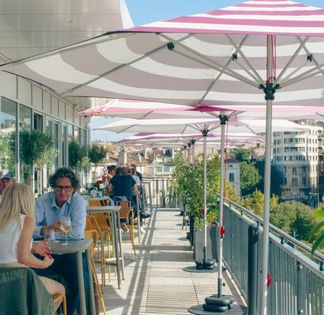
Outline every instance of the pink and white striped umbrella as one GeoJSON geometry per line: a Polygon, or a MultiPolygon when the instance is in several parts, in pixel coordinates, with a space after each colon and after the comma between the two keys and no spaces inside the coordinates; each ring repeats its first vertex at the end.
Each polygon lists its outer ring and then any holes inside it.
{"type": "Polygon", "coordinates": [[[157,102],[142,101],[136,100],[114,99],[108,103],[87,109],[79,113],[81,116],[96,116],[119,117],[137,119],[151,119],[190,118],[211,118],[211,115],[207,114],[210,112],[233,112],[229,107],[223,108],[215,106],[196,106],[198,107],[176,105],[157,102]]]}
{"type": "Polygon", "coordinates": [[[213,105],[217,106],[230,105],[264,105],[264,95],[262,87],[270,81],[280,85],[281,89],[277,89],[275,103],[279,105],[302,106],[323,105],[324,27],[324,10],[288,0],[276,0],[266,1],[254,0],[206,13],[172,19],[111,33],[74,45],[5,65],[2,69],[31,79],[51,88],[62,95],[137,99],[192,106],[201,105],[213,105]],[[275,36],[271,41],[272,57],[267,49],[267,40],[268,35],[275,36]],[[273,74],[266,70],[270,60],[273,65],[273,74]]]}
{"type": "MultiPolygon", "coordinates": [[[[31,79],[51,88],[63,96],[81,96],[132,99],[136,99],[192,106],[202,105],[227,106],[266,106],[266,125],[264,207],[262,274],[262,286],[260,292],[260,315],[267,315],[267,281],[269,242],[269,232],[272,111],[272,102],[277,106],[324,106],[324,10],[288,0],[252,0],[243,3],[210,12],[153,23],[118,32],[108,33],[97,38],[44,54],[6,65],[2,69],[31,79]]],[[[222,237],[219,244],[220,252],[218,291],[221,297],[222,251],[222,237]]],[[[220,214],[220,224],[223,225],[223,192],[221,187],[220,214]]]]}

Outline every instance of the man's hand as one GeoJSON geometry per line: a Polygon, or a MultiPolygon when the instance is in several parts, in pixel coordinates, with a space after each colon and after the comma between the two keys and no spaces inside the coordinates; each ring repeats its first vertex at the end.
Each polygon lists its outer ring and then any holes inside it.
{"type": "Polygon", "coordinates": [[[45,241],[37,242],[32,248],[32,252],[41,256],[45,257],[47,256],[51,258],[51,252],[48,246],[47,245],[47,240],[43,240],[45,241]]]}
{"type": "Polygon", "coordinates": [[[51,225],[42,227],[41,231],[41,235],[42,233],[43,235],[47,232],[51,230],[54,230],[56,232],[61,232],[61,226],[60,222],[57,222],[51,225]]]}

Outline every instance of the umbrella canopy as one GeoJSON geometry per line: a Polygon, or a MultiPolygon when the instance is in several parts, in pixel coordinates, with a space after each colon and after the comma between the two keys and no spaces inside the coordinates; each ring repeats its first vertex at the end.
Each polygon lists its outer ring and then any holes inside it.
{"type": "Polygon", "coordinates": [[[119,99],[114,99],[106,104],[87,109],[79,113],[81,116],[96,116],[119,117],[138,119],[148,119],[183,118],[212,118],[207,112],[217,112],[226,111],[226,112],[233,111],[228,107],[223,110],[223,108],[214,106],[201,106],[197,107],[185,106],[155,102],[119,99]]]}
{"type": "Polygon", "coordinates": [[[48,86],[62,95],[138,99],[194,106],[198,104],[211,105],[264,105],[264,96],[263,89],[271,76],[275,84],[279,84],[281,88],[276,91],[276,105],[323,105],[323,72],[324,60],[323,40],[324,32],[324,10],[288,0],[276,1],[259,1],[255,0],[202,14],[162,21],[117,32],[108,33],[97,38],[3,66],[5,70],[28,78],[48,86]],[[268,44],[264,35],[276,35],[271,45],[273,53],[272,60],[274,73],[270,74],[267,70],[268,44]]]}
{"type": "MultiPolygon", "coordinates": [[[[265,106],[224,106],[220,107],[214,106],[183,106],[156,102],[152,102],[136,100],[115,99],[105,104],[90,108],[79,113],[81,116],[97,116],[118,117],[138,119],[143,119],[190,118],[209,118],[215,112],[236,112],[239,114],[239,118],[248,119],[265,119],[265,106]]],[[[294,106],[293,108],[290,106],[273,106],[273,118],[278,119],[289,119],[293,120],[308,119],[316,119],[320,120],[324,118],[324,106],[308,106],[306,114],[304,106],[294,106]]]]}
{"type": "MultiPolygon", "coordinates": [[[[117,142],[120,143],[146,144],[158,145],[163,144],[165,145],[172,144],[173,148],[176,143],[179,147],[188,146],[190,147],[193,143],[196,146],[202,144],[201,141],[203,137],[201,134],[162,134],[155,134],[153,133],[145,135],[141,135],[140,133],[121,140],[117,142]]],[[[229,144],[235,144],[242,145],[250,143],[254,141],[262,142],[262,137],[256,135],[252,133],[249,134],[246,133],[242,134],[226,134],[226,142],[229,144]]],[[[212,145],[218,146],[220,144],[221,136],[219,133],[208,133],[207,144],[212,145]]]]}
{"type": "MultiPolygon", "coordinates": [[[[212,131],[213,134],[220,134],[220,130],[216,131],[220,126],[219,122],[216,118],[202,119],[151,119],[145,120],[129,119],[125,118],[112,122],[101,127],[95,128],[95,130],[105,130],[120,133],[125,132],[136,133],[140,132],[155,133],[178,133],[182,135],[200,134],[204,130],[212,131]]],[[[265,126],[266,128],[265,120],[246,120],[238,121],[234,117],[230,119],[226,132],[227,135],[248,135],[260,133],[265,133],[265,126]]],[[[291,131],[304,130],[306,127],[287,120],[273,120],[273,131],[291,131]]]]}

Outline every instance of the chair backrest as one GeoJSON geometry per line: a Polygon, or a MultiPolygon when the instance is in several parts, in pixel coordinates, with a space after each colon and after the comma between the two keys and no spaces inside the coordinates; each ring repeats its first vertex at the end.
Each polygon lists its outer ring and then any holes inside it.
{"type": "Polygon", "coordinates": [[[0,309],[0,314],[39,315],[50,315],[54,314],[54,308],[53,299],[39,278],[33,270],[27,267],[0,267],[0,294],[1,298],[0,309]]]}
{"type": "Polygon", "coordinates": [[[102,231],[106,231],[106,232],[110,230],[110,225],[109,216],[104,213],[93,213],[93,217],[94,217],[97,223],[97,224],[102,231]]]}
{"type": "Polygon", "coordinates": [[[90,199],[88,201],[88,205],[94,207],[98,206],[102,206],[101,201],[102,200],[90,199]]]}
{"type": "Polygon", "coordinates": [[[116,204],[121,207],[119,211],[120,217],[121,218],[125,218],[127,219],[129,215],[130,209],[131,211],[130,202],[128,201],[126,201],[122,200],[124,201],[120,201],[116,204]]]}
{"type": "Polygon", "coordinates": [[[91,206],[95,207],[100,206],[108,206],[112,204],[113,202],[111,198],[110,197],[106,197],[102,199],[88,199],[88,205],[91,206]]]}

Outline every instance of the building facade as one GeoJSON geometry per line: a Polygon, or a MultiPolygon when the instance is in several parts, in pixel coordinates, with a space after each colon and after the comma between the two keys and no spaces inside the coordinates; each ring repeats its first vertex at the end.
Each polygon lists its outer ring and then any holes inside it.
{"type": "Polygon", "coordinates": [[[233,159],[228,159],[226,160],[225,161],[225,168],[226,180],[234,187],[236,192],[238,196],[241,196],[240,185],[240,161],[233,159]]]}
{"type": "Polygon", "coordinates": [[[319,193],[319,178],[320,174],[319,161],[319,138],[321,137],[322,131],[321,127],[311,126],[302,126],[308,128],[302,131],[286,132],[277,132],[273,133],[273,163],[282,174],[283,176],[283,183],[281,187],[281,199],[284,201],[294,200],[304,202],[309,202],[311,196],[319,193]]]}

